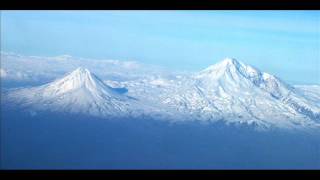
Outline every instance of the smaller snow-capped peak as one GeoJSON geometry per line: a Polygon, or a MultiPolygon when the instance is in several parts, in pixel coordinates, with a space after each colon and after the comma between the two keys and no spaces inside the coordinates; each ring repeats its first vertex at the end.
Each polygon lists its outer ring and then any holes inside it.
{"type": "Polygon", "coordinates": [[[97,116],[103,116],[114,117],[127,116],[136,107],[141,107],[144,105],[137,105],[137,102],[131,98],[121,93],[115,89],[105,84],[96,76],[87,69],[80,67],[63,77],[50,83],[44,85],[31,88],[24,88],[13,91],[8,94],[8,98],[9,102],[21,103],[23,107],[28,107],[43,111],[41,110],[56,112],[83,113],[97,116]]]}
{"type": "Polygon", "coordinates": [[[91,73],[88,69],[82,67],[78,67],[78,68],[71,72],[70,75],[75,76],[80,76],[89,75],[90,77],[91,73]]]}
{"type": "Polygon", "coordinates": [[[64,77],[55,81],[52,83],[48,84],[46,90],[56,94],[61,94],[82,88],[89,90],[90,92],[97,91],[106,90],[104,89],[109,88],[98,78],[87,69],[80,67],[75,70],[64,77]]]}

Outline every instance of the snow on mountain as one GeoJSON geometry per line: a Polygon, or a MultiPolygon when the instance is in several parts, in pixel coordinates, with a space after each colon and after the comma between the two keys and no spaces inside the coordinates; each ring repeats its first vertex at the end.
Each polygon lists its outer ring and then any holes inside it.
{"type": "Polygon", "coordinates": [[[320,122],[320,86],[318,85],[306,85],[304,86],[294,86],[294,91],[285,98],[284,99],[285,102],[291,103],[291,106],[295,107],[296,110],[320,122]]]}
{"type": "Polygon", "coordinates": [[[53,82],[39,87],[18,89],[10,92],[6,95],[6,99],[13,103],[26,107],[42,110],[61,111],[75,113],[82,113],[106,117],[137,117],[146,116],[158,119],[164,119],[176,121],[186,121],[190,120],[206,122],[217,121],[222,121],[228,124],[232,123],[253,125],[259,129],[266,129],[275,127],[288,129],[315,128],[320,128],[320,100],[319,87],[298,87],[287,84],[278,78],[234,59],[226,58],[226,59],[199,72],[191,75],[170,76],[152,75],[148,77],[127,81],[101,80],[86,69],[79,68],[64,77],[53,82]]]}
{"type": "Polygon", "coordinates": [[[97,116],[116,118],[123,117],[131,117],[140,116],[144,113],[141,108],[145,111],[155,111],[133,98],[122,94],[115,89],[105,84],[95,75],[88,70],[83,68],[78,68],[62,78],[39,87],[18,89],[8,93],[6,99],[9,104],[18,104],[23,107],[37,110],[58,112],[79,113],[97,116]]]}
{"type": "Polygon", "coordinates": [[[215,102],[216,106],[231,115],[235,115],[243,117],[246,119],[252,119],[256,123],[279,125],[292,126],[296,124],[306,125],[313,121],[305,120],[307,119],[317,120],[317,118],[309,114],[319,114],[320,107],[308,101],[292,87],[274,76],[264,72],[262,72],[255,68],[233,59],[227,58],[221,62],[206,69],[197,74],[195,77],[198,81],[199,86],[203,88],[206,95],[215,102]],[[299,110],[304,107],[311,112],[306,113],[299,110]]]}
{"type": "Polygon", "coordinates": [[[309,101],[315,102],[314,103],[318,104],[319,107],[320,105],[320,85],[296,85],[294,86],[296,90],[303,94],[305,98],[306,97],[309,101]]]}
{"type": "Polygon", "coordinates": [[[316,115],[320,108],[295,90],[295,88],[285,83],[276,77],[267,73],[262,72],[255,68],[233,59],[228,58],[217,64],[213,65],[202,71],[192,76],[180,77],[173,79],[161,79],[161,83],[156,86],[153,79],[139,82],[128,82],[124,84],[129,90],[128,94],[152,102],[164,104],[166,108],[171,108],[182,114],[187,114],[189,119],[205,121],[214,121],[221,120],[227,123],[237,123],[254,124],[261,128],[277,127],[290,128],[314,126],[320,118],[316,115]]]}
{"type": "Polygon", "coordinates": [[[264,72],[261,72],[257,69],[251,66],[245,64],[234,59],[228,58],[219,63],[211,66],[204,70],[199,73],[195,78],[205,80],[205,83],[209,83],[209,85],[214,86],[223,86],[227,85],[228,87],[223,88],[250,88],[254,86],[259,87],[270,93],[274,96],[277,97],[287,93],[291,88],[286,84],[274,76],[264,72]]]}

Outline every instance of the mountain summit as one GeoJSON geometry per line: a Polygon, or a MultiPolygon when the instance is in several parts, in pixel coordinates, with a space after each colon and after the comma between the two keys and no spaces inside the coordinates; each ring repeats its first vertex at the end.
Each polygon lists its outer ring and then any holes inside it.
{"type": "Polygon", "coordinates": [[[200,72],[196,75],[200,78],[204,78],[215,79],[223,78],[228,81],[241,81],[245,80],[243,78],[247,79],[251,79],[253,81],[260,81],[262,78],[263,74],[267,75],[266,73],[262,73],[257,69],[249,65],[247,65],[235,59],[231,58],[227,58],[222,61],[216,64],[212,65],[200,72]]]}
{"type": "Polygon", "coordinates": [[[293,88],[278,78],[272,75],[265,72],[262,72],[258,69],[232,58],[227,58],[222,61],[209,67],[198,73],[195,77],[197,79],[205,85],[211,88],[215,89],[221,87],[225,89],[236,90],[241,88],[242,90],[246,89],[248,91],[252,90],[252,88],[258,88],[265,91],[278,98],[286,96],[293,88]]]}
{"type": "Polygon", "coordinates": [[[80,67],[64,77],[48,85],[47,90],[52,90],[54,93],[59,94],[67,93],[68,92],[82,88],[85,88],[90,91],[94,91],[102,89],[106,88],[105,87],[105,86],[100,79],[99,79],[88,70],[80,67]]]}
{"type": "Polygon", "coordinates": [[[97,97],[101,95],[108,96],[118,96],[117,92],[113,92],[111,88],[103,83],[97,76],[93,74],[87,69],[79,67],[79,68],[68,74],[64,77],[53,82],[45,86],[44,89],[45,93],[52,95],[59,95],[73,92],[78,91],[86,91],[85,95],[89,95],[89,94],[95,97],[97,97]]]}

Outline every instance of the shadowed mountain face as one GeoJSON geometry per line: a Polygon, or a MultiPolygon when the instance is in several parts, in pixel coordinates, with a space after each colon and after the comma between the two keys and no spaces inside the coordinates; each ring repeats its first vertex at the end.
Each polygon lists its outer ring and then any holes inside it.
{"type": "Polygon", "coordinates": [[[319,153],[320,135],[307,133],[296,132],[274,131],[260,132],[247,125],[236,126],[219,123],[204,124],[186,121],[173,124],[149,119],[116,119],[108,120],[90,117],[58,113],[42,113],[30,115],[15,111],[1,111],[1,134],[1,166],[5,169],[320,169],[319,153]]]}
{"type": "Polygon", "coordinates": [[[80,68],[53,82],[40,86],[9,91],[2,95],[5,103],[12,107],[20,107],[28,111],[41,111],[60,112],[76,114],[84,114],[107,119],[120,117],[127,118],[136,118],[147,117],[151,119],[158,119],[176,121],[186,121],[191,120],[215,122],[221,120],[228,124],[232,123],[240,124],[255,125],[257,129],[270,129],[274,128],[289,129],[319,129],[320,99],[304,90],[289,85],[272,75],[262,72],[255,68],[233,59],[227,58],[221,62],[191,76],[187,76],[171,79],[154,79],[150,81],[139,81],[117,82],[118,87],[113,87],[104,82],[85,68],[80,68]]]}

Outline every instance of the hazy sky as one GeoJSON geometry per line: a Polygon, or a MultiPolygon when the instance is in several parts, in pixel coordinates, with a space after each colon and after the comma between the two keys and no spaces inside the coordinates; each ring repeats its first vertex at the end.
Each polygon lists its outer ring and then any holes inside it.
{"type": "Polygon", "coordinates": [[[261,70],[272,73],[292,83],[315,83],[320,84],[320,11],[1,11],[1,50],[7,52],[13,52],[25,55],[54,56],[66,54],[78,57],[126,60],[133,60],[144,63],[161,65],[172,69],[198,71],[227,57],[233,57],[239,60],[257,67],[261,70]]]}

